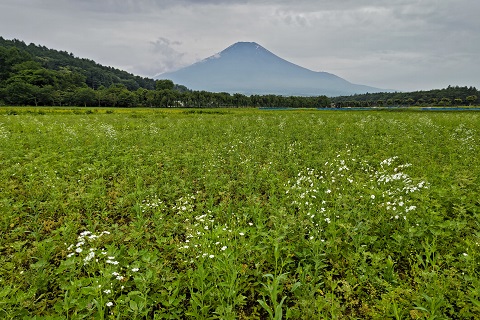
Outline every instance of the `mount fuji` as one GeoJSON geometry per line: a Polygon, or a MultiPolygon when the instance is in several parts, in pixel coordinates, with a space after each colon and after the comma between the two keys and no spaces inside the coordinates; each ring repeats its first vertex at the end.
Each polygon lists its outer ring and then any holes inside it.
{"type": "Polygon", "coordinates": [[[176,71],[164,73],[154,77],[158,79],[168,79],[194,90],[203,90],[213,92],[241,93],[246,95],[259,94],[274,94],[288,96],[316,96],[320,95],[333,96],[338,96],[367,93],[391,91],[362,85],[354,84],[333,74],[325,72],[316,72],[299,66],[281,58],[254,42],[237,42],[220,52],[205,59],[176,71]]]}

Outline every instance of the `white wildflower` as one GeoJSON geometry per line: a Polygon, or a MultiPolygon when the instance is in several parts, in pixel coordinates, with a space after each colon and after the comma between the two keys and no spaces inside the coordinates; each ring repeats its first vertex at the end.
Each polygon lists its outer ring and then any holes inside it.
{"type": "Polygon", "coordinates": [[[95,254],[93,251],[90,251],[86,257],[85,256],[84,261],[85,265],[87,263],[94,258],[95,254]]]}

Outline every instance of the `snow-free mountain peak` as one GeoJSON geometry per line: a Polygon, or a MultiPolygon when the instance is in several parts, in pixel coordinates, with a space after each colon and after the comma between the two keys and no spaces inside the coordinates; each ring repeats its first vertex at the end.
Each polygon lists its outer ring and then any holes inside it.
{"type": "Polygon", "coordinates": [[[348,95],[358,93],[385,91],[375,88],[353,84],[335,75],[325,72],[317,72],[304,68],[279,57],[255,42],[236,42],[222,51],[191,65],[173,72],[166,73],[159,75],[157,79],[169,79],[176,83],[184,85],[193,90],[204,90],[214,92],[242,93],[247,95],[256,94],[270,94],[308,96],[325,95],[329,96],[348,95]]]}

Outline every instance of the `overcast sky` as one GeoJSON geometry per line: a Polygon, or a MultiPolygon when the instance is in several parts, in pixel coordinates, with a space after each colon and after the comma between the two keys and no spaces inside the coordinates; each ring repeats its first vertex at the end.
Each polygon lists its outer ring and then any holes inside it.
{"type": "Polygon", "coordinates": [[[219,52],[237,41],[254,41],[282,58],[312,70],[331,72],[354,83],[404,91],[425,90],[455,85],[480,87],[480,0],[233,0],[0,0],[0,36],[9,39],[18,39],[73,53],[77,57],[87,58],[143,76],[152,77],[156,74],[188,65],[219,52]]]}

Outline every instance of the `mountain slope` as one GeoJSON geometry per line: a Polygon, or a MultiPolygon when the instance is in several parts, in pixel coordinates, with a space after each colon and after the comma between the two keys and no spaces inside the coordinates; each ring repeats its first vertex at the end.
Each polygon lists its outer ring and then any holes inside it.
{"type": "Polygon", "coordinates": [[[353,84],[333,74],[325,72],[315,72],[287,61],[281,58],[254,42],[239,42],[232,45],[221,52],[199,62],[176,71],[162,74],[155,78],[160,79],[169,79],[195,90],[204,90],[208,91],[250,94],[271,94],[309,96],[320,95],[335,96],[356,94],[370,92],[377,92],[386,91],[376,88],[353,84]]]}

